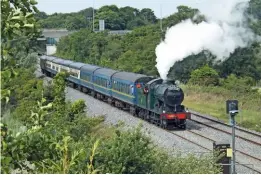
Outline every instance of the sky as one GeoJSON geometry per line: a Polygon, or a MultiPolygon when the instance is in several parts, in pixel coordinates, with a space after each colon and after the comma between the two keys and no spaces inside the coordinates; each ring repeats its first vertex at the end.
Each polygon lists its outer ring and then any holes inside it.
{"type": "Polygon", "coordinates": [[[195,8],[198,8],[201,12],[206,13],[210,12],[209,9],[214,9],[208,6],[216,6],[220,5],[220,2],[224,2],[228,0],[38,0],[38,4],[37,6],[40,11],[45,11],[48,15],[56,12],[67,13],[72,12],[76,12],[86,8],[94,6],[95,10],[105,5],[111,5],[113,4],[119,7],[131,6],[140,9],[145,8],[149,8],[153,10],[155,14],[158,18],[166,17],[176,12],[176,7],[180,5],[184,5],[195,8]],[[162,14],[161,11],[161,6],[162,8],[162,14]]]}

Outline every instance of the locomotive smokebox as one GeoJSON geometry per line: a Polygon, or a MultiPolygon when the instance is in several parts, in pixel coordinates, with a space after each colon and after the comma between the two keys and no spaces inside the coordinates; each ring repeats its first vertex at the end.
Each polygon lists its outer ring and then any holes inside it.
{"type": "Polygon", "coordinates": [[[179,105],[183,102],[184,98],[184,94],[182,90],[182,89],[175,85],[173,80],[166,80],[161,83],[163,84],[159,84],[155,86],[155,97],[159,100],[163,102],[169,106],[174,106],[179,105]]]}
{"type": "Polygon", "coordinates": [[[183,89],[178,88],[175,86],[169,86],[164,93],[164,99],[165,103],[169,105],[170,106],[180,105],[183,102],[184,98],[184,94],[182,90],[183,89]]]}

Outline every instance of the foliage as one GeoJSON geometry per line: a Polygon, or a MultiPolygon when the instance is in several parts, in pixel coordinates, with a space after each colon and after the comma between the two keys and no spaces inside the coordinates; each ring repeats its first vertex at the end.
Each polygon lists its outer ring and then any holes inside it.
{"type": "Polygon", "coordinates": [[[76,101],[72,104],[70,109],[69,114],[72,120],[74,119],[76,115],[82,114],[86,111],[84,111],[86,107],[85,102],[84,100],[78,100],[76,101]]]}
{"type": "Polygon", "coordinates": [[[152,142],[150,138],[143,134],[140,125],[136,129],[128,130],[123,132],[118,130],[116,130],[113,138],[107,141],[100,144],[97,155],[95,157],[95,164],[100,173],[115,173],[119,174],[124,173],[128,174],[135,173],[148,173],[163,174],[176,173],[174,174],[183,173],[216,173],[221,172],[219,168],[215,163],[215,158],[208,156],[203,156],[198,158],[194,155],[190,155],[186,156],[178,153],[171,156],[167,154],[166,149],[157,148],[152,142]],[[186,168],[183,166],[186,165],[186,168]]]}
{"type": "Polygon", "coordinates": [[[189,85],[181,86],[185,94],[184,103],[188,108],[198,112],[210,115],[226,122],[228,122],[228,117],[226,113],[225,105],[225,101],[229,99],[237,99],[239,102],[239,109],[240,111],[237,117],[237,125],[248,128],[253,130],[260,131],[260,117],[261,109],[260,105],[261,101],[261,94],[257,93],[257,89],[251,89],[250,85],[244,84],[244,83],[248,82],[248,79],[241,79],[243,78],[237,79],[232,74],[229,78],[232,82],[226,81],[228,82],[224,83],[221,81],[224,86],[217,86],[207,87],[195,85],[189,85]],[[237,84],[231,89],[233,80],[237,84]]]}
{"type": "Polygon", "coordinates": [[[155,66],[152,66],[152,63],[156,64],[155,59],[155,54],[152,50],[154,49],[160,38],[160,34],[155,27],[142,27],[137,29],[123,37],[119,36],[110,35],[109,36],[107,32],[93,33],[87,30],[81,30],[61,39],[57,46],[57,55],[66,58],[70,58],[75,61],[84,62],[108,67],[116,69],[135,72],[140,73],[152,74],[156,75],[156,70],[155,66]],[[155,34],[154,37],[151,37],[151,33],[155,34]],[[145,47],[144,43],[147,43],[145,47]]]}
{"type": "Polygon", "coordinates": [[[42,80],[39,80],[35,78],[33,73],[35,69],[33,68],[26,69],[22,68],[19,69],[14,69],[18,75],[7,82],[1,84],[2,88],[6,89],[6,90],[10,91],[10,100],[8,104],[2,103],[1,104],[1,111],[3,115],[8,109],[10,109],[12,113],[13,111],[14,118],[18,118],[23,122],[27,122],[31,114],[31,111],[37,103],[37,101],[41,101],[42,98],[43,84],[42,80]]]}
{"type": "Polygon", "coordinates": [[[56,113],[62,116],[64,114],[65,110],[65,90],[66,84],[65,80],[67,76],[68,78],[68,73],[64,72],[59,72],[54,78],[53,96],[54,95],[53,107],[56,113]]]}
{"type": "Polygon", "coordinates": [[[233,73],[226,78],[227,79],[222,79],[221,82],[221,86],[222,86],[227,89],[233,91],[243,93],[247,93],[255,90],[252,90],[252,86],[254,85],[254,80],[250,77],[236,77],[233,73]]]}
{"type": "MultiPolygon", "coordinates": [[[[132,7],[127,6],[125,7],[119,8],[115,5],[105,5],[98,9],[95,9],[95,29],[98,30],[99,20],[105,20],[105,28],[109,30],[121,30],[132,29],[136,27],[142,26],[154,23],[157,21],[156,17],[153,11],[149,8],[145,8],[140,10],[132,7]]],[[[92,30],[93,24],[93,8],[88,8],[75,13],[55,13],[51,15],[47,15],[46,13],[42,12],[38,13],[37,18],[41,24],[42,28],[65,28],[69,30],[77,30],[85,28],[92,30]]]]}
{"type": "Polygon", "coordinates": [[[37,2],[33,0],[28,0],[16,1],[18,0],[11,1],[5,0],[1,0],[1,30],[1,36],[3,41],[11,40],[21,36],[24,35],[28,37],[30,37],[34,36],[36,28],[35,25],[35,20],[33,14],[33,12],[37,12],[38,11],[36,7],[37,2]]]}
{"type": "Polygon", "coordinates": [[[202,67],[193,71],[191,74],[191,79],[190,77],[189,83],[197,85],[208,86],[213,86],[218,85],[219,81],[219,76],[217,72],[213,69],[211,68],[207,65],[206,65],[202,67]]]}
{"type": "Polygon", "coordinates": [[[139,173],[152,173],[152,168],[155,163],[152,157],[153,155],[153,147],[150,147],[150,139],[143,136],[140,129],[133,132],[125,132],[127,133],[116,132],[116,136],[112,140],[105,142],[102,148],[97,155],[95,164],[97,165],[102,172],[107,173],[119,174],[134,173],[134,174],[139,173]]]}
{"type": "MultiPolygon", "coordinates": [[[[37,2],[33,0],[28,0],[16,1],[18,0],[11,1],[5,0],[1,0],[1,66],[1,70],[2,84],[7,83],[18,74],[14,70],[15,65],[16,67],[17,61],[14,55],[18,55],[16,51],[21,49],[15,49],[20,47],[21,41],[27,40],[27,42],[33,38],[39,35],[39,30],[34,17],[33,13],[38,11],[35,6],[37,2]]],[[[1,102],[9,102],[9,98],[11,91],[2,87],[1,88],[1,102]]]]}

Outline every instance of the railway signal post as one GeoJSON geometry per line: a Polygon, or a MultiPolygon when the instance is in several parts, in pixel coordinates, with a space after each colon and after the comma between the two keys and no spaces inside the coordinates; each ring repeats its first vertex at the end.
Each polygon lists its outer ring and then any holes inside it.
{"type": "Polygon", "coordinates": [[[232,157],[231,172],[232,174],[236,174],[235,165],[236,161],[235,160],[235,117],[238,113],[238,101],[236,100],[227,100],[226,102],[226,106],[227,114],[231,115],[230,116],[232,129],[232,157]]]}

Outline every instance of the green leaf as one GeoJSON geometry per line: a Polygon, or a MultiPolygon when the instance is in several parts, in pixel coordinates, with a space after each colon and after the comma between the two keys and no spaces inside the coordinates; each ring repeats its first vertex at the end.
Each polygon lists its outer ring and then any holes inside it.
{"type": "Polygon", "coordinates": [[[34,26],[34,24],[26,24],[22,27],[31,28],[35,27],[34,26]]]}

